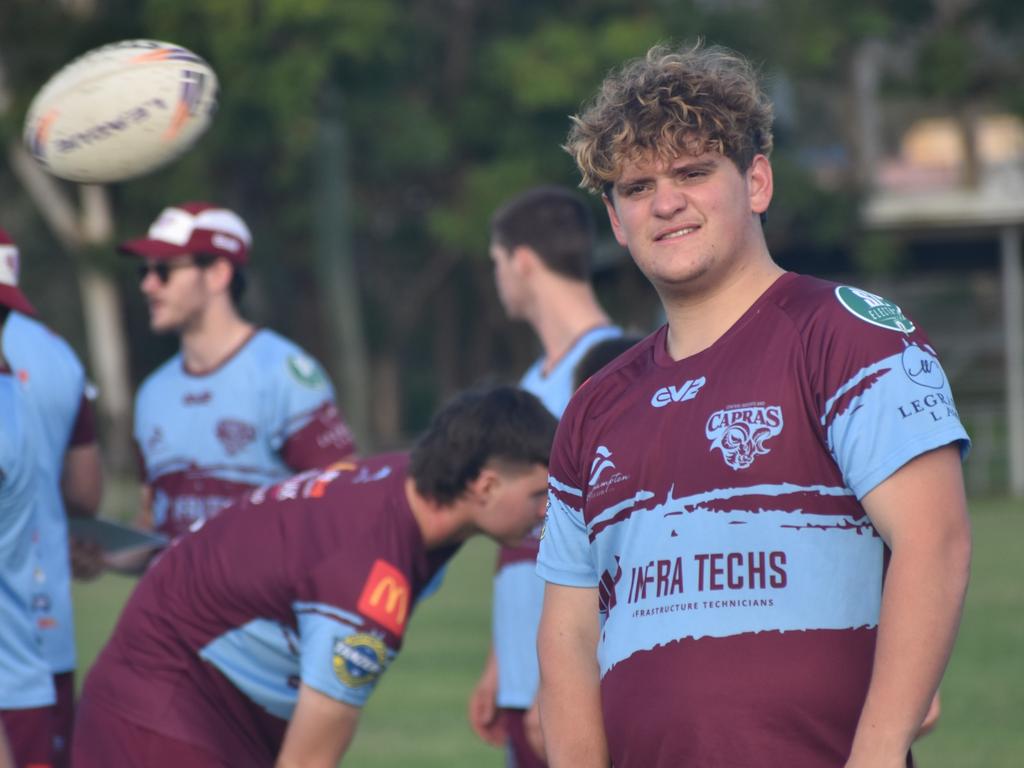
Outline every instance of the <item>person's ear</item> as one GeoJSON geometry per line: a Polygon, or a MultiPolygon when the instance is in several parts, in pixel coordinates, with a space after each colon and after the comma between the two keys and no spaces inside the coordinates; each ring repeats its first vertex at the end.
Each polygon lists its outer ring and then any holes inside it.
{"type": "Polygon", "coordinates": [[[467,484],[467,490],[471,497],[480,503],[486,503],[493,495],[497,491],[501,484],[501,477],[493,468],[485,467],[479,474],[479,475],[467,484]]]}
{"type": "Polygon", "coordinates": [[[613,233],[619,245],[623,247],[627,247],[628,243],[617,212],[613,198],[612,199],[613,192],[609,192],[602,195],[602,200],[606,208],[613,233]]]}
{"type": "Polygon", "coordinates": [[[226,258],[219,257],[205,269],[212,287],[218,291],[228,291],[233,273],[233,268],[226,258]]]}
{"type": "Polygon", "coordinates": [[[536,252],[530,247],[526,245],[520,245],[513,249],[510,255],[513,269],[521,276],[525,276],[532,272],[537,266],[540,260],[536,252]]]}
{"type": "Polygon", "coordinates": [[[752,213],[760,215],[768,210],[773,194],[773,176],[771,164],[767,157],[762,154],[758,154],[753,159],[750,167],[747,171],[748,191],[752,213]]]}

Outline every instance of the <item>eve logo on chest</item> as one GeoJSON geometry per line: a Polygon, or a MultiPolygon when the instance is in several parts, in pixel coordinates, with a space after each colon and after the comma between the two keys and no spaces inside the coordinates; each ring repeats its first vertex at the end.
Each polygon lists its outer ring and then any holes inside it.
{"type": "Polygon", "coordinates": [[[678,387],[670,385],[657,390],[652,397],[650,402],[653,407],[660,408],[670,404],[694,399],[706,382],[706,378],[702,376],[696,379],[691,379],[686,381],[678,387]]]}

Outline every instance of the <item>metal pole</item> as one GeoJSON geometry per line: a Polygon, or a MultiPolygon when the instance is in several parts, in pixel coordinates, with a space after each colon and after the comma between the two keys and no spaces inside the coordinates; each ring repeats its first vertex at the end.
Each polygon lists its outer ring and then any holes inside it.
{"type": "Polygon", "coordinates": [[[1008,457],[1010,493],[1015,497],[1024,497],[1024,268],[1022,264],[1021,231],[1020,227],[1005,227],[1001,233],[1001,251],[1005,340],[1006,348],[1006,386],[1008,429],[1008,457]]]}

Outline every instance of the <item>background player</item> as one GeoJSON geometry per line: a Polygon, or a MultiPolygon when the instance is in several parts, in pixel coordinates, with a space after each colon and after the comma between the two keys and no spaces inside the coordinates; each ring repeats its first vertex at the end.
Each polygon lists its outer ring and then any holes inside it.
{"type": "Polygon", "coordinates": [[[275,486],[261,488],[167,549],[137,586],[110,641],[90,673],[84,688],[74,749],[76,766],[271,766],[334,766],[350,742],[363,704],[401,646],[410,611],[428,582],[466,539],[480,532],[505,543],[519,540],[541,520],[545,500],[548,453],[556,422],[535,397],[518,389],[503,387],[458,397],[437,415],[410,455],[392,454],[305,472],[275,486]]]}
{"type": "MultiPolygon", "coordinates": [[[[31,611],[30,598],[40,566],[35,538],[37,534],[36,503],[40,479],[36,464],[36,449],[27,402],[20,383],[12,371],[0,345],[0,720],[17,766],[52,766],[54,757],[55,713],[55,694],[51,669],[41,653],[39,631],[31,611]]],[[[0,332],[13,310],[33,314],[35,310],[18,288],[19,260],[17,250],[8,243],[0,245],[0,332]]],[[[6,752],[0,738],[0,758],[6,752]]]]}
{"type": "Polygon", "coordinates": [[[574,382],[574,391],[580,387],[586,381],[642,340],[639,336],[626,335],[618,337],[607,339],[594,345],[580,358],[574,370],[573,378],[574,382]]]}
{"type": "MultiPolygon", "coordinates": [[[[57,730],[55,766],[67,766],[70,754],[68,746],[73,730],[76,655],[71,596],[71,573],[65,501],[71,514],[95,516],[102,496],[102,469],[93,409],[86,394],[87,384],[81,363],[69,345],[40,322],[21,311],[12,311],[2,331],[2,349],[20,383],[27,404],[26,413],[36,445],[35,459],[39,480],[36,501],[40,569],[29,596],[44,655],[53,671],[57,700],[57,730]]],[[[0,250],[19,256],[15,245],[5,231],[0,228],[0,250]]]]}
{"type": "Polygon", "coordinates": [[[188,203],[163,210],[145,237],[122,243],[121,252],[140,258],[140,287],[148,305],[152,331],[178,334],[182,349],[145,380],[136,398],[134,435],[145,471],[143,527],[151,527],[172,537],[184,533],[194,522],[208,518],[246,490],[352,454],[353,440],[335,405],[333,388],[319,364],[293,343],[268,329],[258,329],[240,316],[237,306],[243,291],[251,241],[249,229],[235,212],[205,203],[188,203]]]}
{"type": "Polygon", "coordinates": [[[903,766],[950,655],[968,578],[970,540],[960,461],[967,444],[945,376],[926,338],[896,305],[865,291],[786,273],[772,261],[760,223],[772,197],[771,108],[746,60],[718,48],[674,51],[659,47],[606,79],[595,102],[574,121],[568,144],[589,189],[602,193],[614,233],[658,291],[669,323],[585,384],[565,412],[553,452],[549,512],[537,567],[548,582],[539,639],[542,674],[541,712],[548,756],[554,766],[798,765],[903,766]]]}
{"type": "MultiPolygon", "coordinates": [[[[574,193],[554,185],[532,189],[506,202],[493,214],[490,226],[490,251],[499,298],[509,318],[527,322],[540,340],[543,352],[521,379],[520,387],[538,396],[551,413],[559,417],[574,390],[573,373],[577,361],[594,343],[622,335],[599,305],[590,283],[591,257],[594,245],[594,223],[588,205],[574,193]]],[[[523,717],[535,701],[538,679],[536,636],[543,596],[543,582],[534,571],[538,540],[535,534],[520,545],[500,547],[493,594],[492,647],[485,669],[469,700],[469,719],[476,733],[495,746],[507,743],[518,768],[543,765],[525,740],[523,717]]]]}

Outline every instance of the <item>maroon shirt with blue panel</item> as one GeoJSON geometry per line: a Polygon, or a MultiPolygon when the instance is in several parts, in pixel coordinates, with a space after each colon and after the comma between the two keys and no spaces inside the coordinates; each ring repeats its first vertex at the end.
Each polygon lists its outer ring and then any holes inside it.
{"type": "MultiPolygon", "coordinates": [[[[86,682],[82,703],[90,722],[97,722],[97,712],[134,723],[168,737],[200,747],[234,765],[272,765],[302,682],[337,700],[361,707],[400,647],[409,615],[424,588],[458,545],[427,551],[405,496],[407,456],[389,455],[356,462],[342,461],[257,490],[169,547],[141,580],[86,682]]],[[[76,757],[95,762],[87,734],[76,733],[76,757]]]]}
{"type": "Polygon", "coordinates": [[[666,352],[667,327],[659,330],[582,387],[561,420],[550,467],[550,504],[537,570],[549,583],[598,589],[601,629],[598,652],[605,731],[615,768],[678,766],[842,766],[848,754],[871,674],[887,550],[860,503],[863,496],[917,455],[952,442],[968,447],[945,375],[928,340],[896,305],[867,291],[788,273],[777,280],[716,343],[699,353],[676,362],[666,352]]]}

